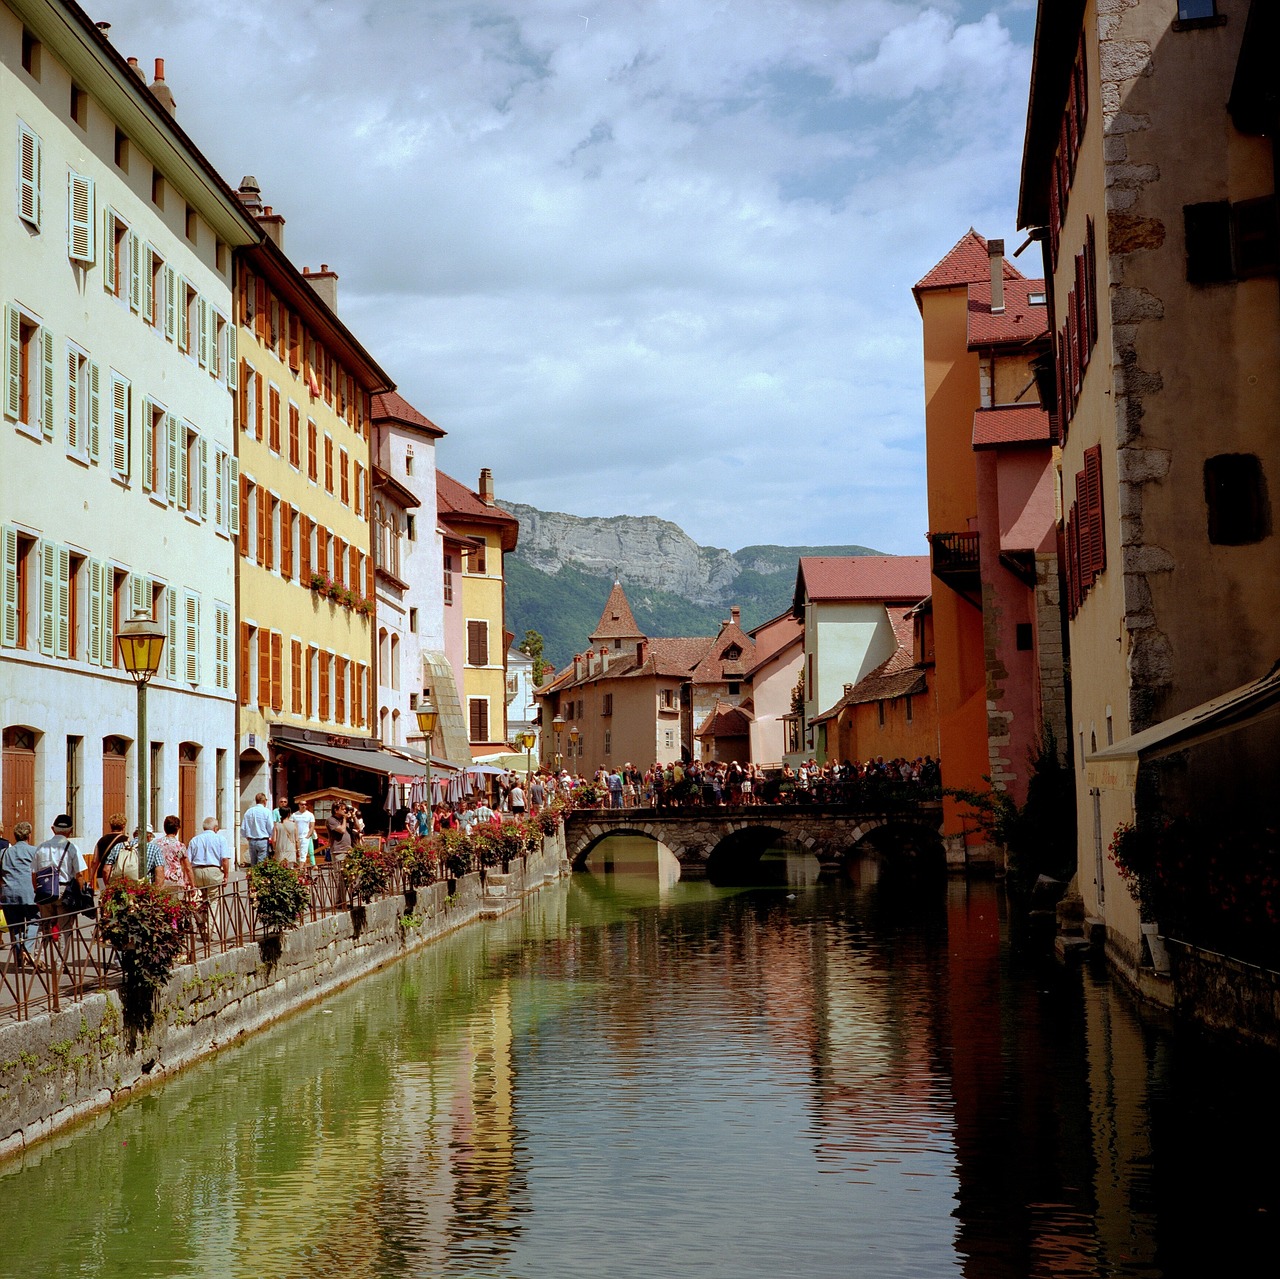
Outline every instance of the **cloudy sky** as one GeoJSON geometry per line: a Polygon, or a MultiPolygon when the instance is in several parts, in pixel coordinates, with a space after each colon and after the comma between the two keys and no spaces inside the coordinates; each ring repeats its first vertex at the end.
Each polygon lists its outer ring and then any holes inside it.
{"type": "MultiPolygon", "coordinates": [[[[922,553],[925,520],[920,329],[910,287],[970,226],[1018,244],[1013,228],[1034,0],[269,0],[107,0],[91,10],[124,56],[163,57],[182,124],[233,185],[250,172],[286,223],[286,249],[297,265],[328,263],[340,274],[340,313],[413,403],[450,433],[439,448],[442,467],[474,486],[481,465],[492,466],[499,496],[580,515],[654,514],[675,520],[702,544],[861,543],[898,553],[922,553]]],[[[1038,274],[1038,256],[1030,249],[1020,264],[1038,274]]]]}

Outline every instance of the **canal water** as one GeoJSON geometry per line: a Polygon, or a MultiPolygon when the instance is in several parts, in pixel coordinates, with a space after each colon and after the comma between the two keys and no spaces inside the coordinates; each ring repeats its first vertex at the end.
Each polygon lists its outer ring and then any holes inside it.
{"type": "Polygon", "coordinates": [[[1280,1103],[1276,1059],[1139,1019],[1124,995],[1097,973],[1063,970],[1014,944],[999,889],[990,883],[898,882],[860,863],[847,884],[818,886],[805,859],[779,851],[749,875],[764,887],[680,883],[638,848],[618,845],[596,873],[544,890],[502,923],[466,930],[0,1170],[0,1276],[446,1276],[832,1279],[850,1277],[1207,1276],[1271,1273],[1280,1249],[1280,1103]]]}

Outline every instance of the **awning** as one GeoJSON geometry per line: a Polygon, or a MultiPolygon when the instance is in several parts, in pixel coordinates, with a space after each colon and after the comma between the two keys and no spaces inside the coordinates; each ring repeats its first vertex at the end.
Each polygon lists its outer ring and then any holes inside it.
{"type": "MultiPolygon", "coordinates": [[[[426,753],[407,746],[397,746],[390,749],[391,753],[411,761],[416,764],[424,764],[426,760],[426,753]]],[[[443,757],[431,756],[431,765],[433,770],[457,771],[470,766],[456,763],[443,757]]]]}
{"type": "Polygon", "coordinates": [[[338,763],[363,771],[380,775],[397,774],[425,775],[425,769],[413,761],[393,754],[380,748],[359,750],[297,740],[290,738],[276,738],[272,744],[278,749],[283,749],[338,763]]]}
{"type": "Polygon", "coordinates": [[[1139,765],[1234,732],[1280,712],[1280,661],[1265,676],[1086,756],[1085,761],[1089,785],[1104,788],[1130,788],[1134,785],[1139,765]]]}

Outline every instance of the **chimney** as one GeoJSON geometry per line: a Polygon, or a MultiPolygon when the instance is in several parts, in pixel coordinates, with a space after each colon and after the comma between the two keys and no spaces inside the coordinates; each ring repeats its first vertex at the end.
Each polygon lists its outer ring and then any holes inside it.
{"type": "Polygon", "coordinates": [[[479,479],[478,490],[479,497],[485,505],[491,507],[495,505],[492,473],[490,468],[485,467],[481,470],[479,479]]]}
{"type": "Polygon", "coordinates": [[[843,692],[846,696],[852,693],[855,684],[849,683],[843,683],[843,692]]]}
{"type": "Polygon", "coordinates": [[[176,102],[164,79],[164,58],[155,58],[155,66],[154,81],[150,86],[150,90],[160,103],[170,116],[176,116],[176,102]]]}
{"type": "Polygon", "coordinates": [[[138,78],[141,82],[145,84],[145,75],[140,69],[137,57],[128,57],[127,62],[130,69],[138,78]]]}
{"type": "Polygon", "coordinates": [[[238,190],[238,196],[247,211],[255,215],[259,214],[262,210],[260,187],[256,178],[252,175],[245,175],[241,180],[238,190]]]}
{"type": "Polygon", "coordinates": [[[574,678],[576,682],[581,676],[581,655],[575,654],[573,659],[574,669],[574,678]]]}
{"type": "Polygon", "coordinates": [[[1004,239],[991,239],[988,244],[991,278],[991,314],[1001,314],[1005,311],[1003,280],[1004,252],[1004,239]]]}
{"type": "Polygon", "coordinates": [[[610,658],[610,653],[606,646],[602,645],[599,649],[600,661],[600,674],[607,672],[610,658]]]}
{"type": "Polygon", "coordinates": [[[337,288],[338,276],[336,272],[330,270],[328,264],[322,263],[318,272],[306,267],[303,268],[303,275],[316,293],[335,315],[338,311],[337,298],[337,288]]]}
{"type": "Polygon", "coordinates": [[[283,250],[283,231],[286,219],[281,215],[274,213],[272,206],[263,206],[262,211],[256,215],[258,221],[272,241],[283,250]]]}
{"type": "Polygon", "coordinates": [[[647,658],[648,643],[647,639],[641,639],[636,646],[636,659],[638,665],[643,665],[647,658]]]}
{"type": "Polygon", "coordinates": [[[732,606],[730,611],[731,617],[731,624],[736,627],[740,626],[740,607],[736,606],[732,606]]]}

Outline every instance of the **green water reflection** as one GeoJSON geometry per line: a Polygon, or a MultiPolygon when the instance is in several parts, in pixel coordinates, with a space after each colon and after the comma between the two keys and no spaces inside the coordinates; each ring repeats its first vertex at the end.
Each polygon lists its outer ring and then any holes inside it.
{"type": "Polygon", "coordinates": [[[1278,1178],[1249,1158],[1280,1136],[1271,1060],[1144,1025],[1107,982],[1040,964],[1015,949],[995,886],[897,884],[862,866],[863,882],[811,888],[783,879],[767,891],[670,882],[630,847],[603,874],[546,890],[499,924],[465,931],[5,1168],[0,1180],[5,1227],[0,1274],[99,1276],[823,1276],[1165,1276],[1221,1272],[1280,1243],[1278,1178]]]}

